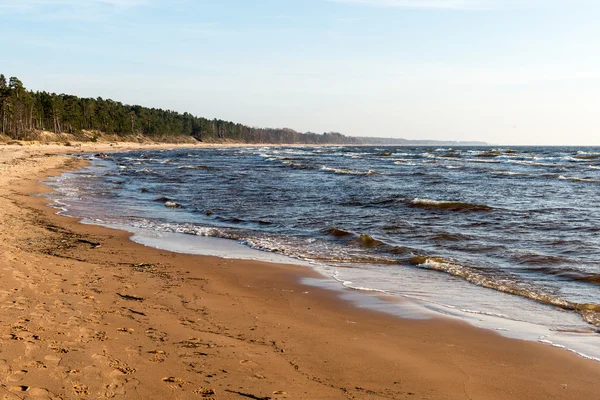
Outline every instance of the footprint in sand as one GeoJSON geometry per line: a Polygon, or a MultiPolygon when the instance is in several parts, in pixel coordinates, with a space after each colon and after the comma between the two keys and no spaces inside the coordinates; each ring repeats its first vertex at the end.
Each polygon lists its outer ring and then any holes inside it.
{"type": "Polygon", "coordinates": [[[12,373],[7,379],[7,381],[12,382],[19,382],[23,380],[25,376],[28,372],[27,370],[20,370],[12,373]]]}
{"type": "Polygon", "coordinates": [[[6,360],[0,360],[0,376],[6,376],[11,373],[12,370],[9,364],[8,364],[6,360]]]}
{"type": "Polygon", "coordinates": [[[167,383],[169,388],[173,390],[181,389],[187,382],[184,380],[180,378],[176,377],[166,377],[161,380],[166,383],[167,383]]]}
{"type": "Polygon", "coordinates": [[[202,388],[200,388],[193,390],[193,393],[199,395],[200,395],[205,398],[212,396],[216,394],[216,392],[214,389],[201,387],[202,388]]]}
{"type": "Polygon", "coordinates": [[[49,363],[47,364],[49,364],[53,366],[58,366],[62,359],[60,356],[56,355],[48,355],[43,358],[49,363]]]}
{"type": "Polygon", "coordinates": [[[56,397],[50,393],[47,389],[41,388],[31,388],[27,391],[28,395],[34,398],[45,398],[50,399],[56,397]]]}
{"type": "Polygon", "coordinates": [[[159,363],[165,362],[167,358],[167,354],[165,351],[156,349],[158,350],[154,350],[147,352],[151,355],[149,359],[150,362],[159,363]]]}
{"type": "Polygon", "coordinates": [[[76,395],[80,396],[85,395],[89,395],[89,390],[87,386],[79,382],[73,382],[72,385],[72,390],[76,395]]]}
{"type": "Polygon", "coordinates": [[[24,392],[29,390],[30,388],[27,386],[23,385],[19,385],[17,386],[10,386],[9,389],[12,392],[24,392]]]}

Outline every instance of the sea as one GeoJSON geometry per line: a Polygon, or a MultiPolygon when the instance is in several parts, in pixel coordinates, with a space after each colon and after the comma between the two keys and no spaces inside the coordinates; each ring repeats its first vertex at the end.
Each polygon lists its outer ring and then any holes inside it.
{"type": "Polygon", "coordinates": [[[305,282],[333,289],[361,307],[369,307],[411,318],[429,318],[435,314],[457,319],[513,337],[565,348],[587,358],[600,359],[600,147],[414,147],[382,146],[240,147],[152,150],[80,155],[91,165],[44,182],[55,191],[46,195],[61,214],[82,218],[81,222],[125,229],[135,234],[132,239],[148,246],[189,253],[302,264],[321,273],[324,279],[305,282]]]}

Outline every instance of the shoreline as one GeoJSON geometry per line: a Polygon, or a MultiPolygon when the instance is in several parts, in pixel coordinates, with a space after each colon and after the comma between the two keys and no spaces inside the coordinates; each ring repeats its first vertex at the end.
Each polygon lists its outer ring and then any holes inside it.
{"type": "MultiPolygon", "coordinates": [[[[563,348],[585,358],[600,361],[600,336],[594,334],[598,330],[592,325],[588,325],[575,311],[565,311],[550,303],[508,293],[465,280],[447,282],[446,275],[438,272],[425,272],[409,264],[395,272],[394,278],[398,283],[396,287],[388,282],[381,283],[369,276],[365,277],[352,273],[355,269],[348,270],[320,262],[316,259],[303,257],[302,252],[294,258],[294,252],[269,251],[273,246],[261,247],[249,237],[234,235],[237,240],[216,228],[216,233],[205,233],[201,221],[198,233],[194,228],[193,215],[188,215],[191,228],[184,224],[182,234],[175,221],[175,229],[170,229],[169,216],[164,215],[166,228],[126,223],[116,214],[107,215],[100,209],[88,214],[85,203],[79,204],[70,202],[70,194],[78,191],[77,186],[63,185],[52,180],[45,185],[63,195],[50,195],[57,203],[52,205],[63,215],[79,218],[85,216],[81,222],[125,231],[133,233],[132,241],[164,250],[188,254],[210,255],[234,259],[246,259],[288,264],[305,265],[321,274],[326,281],[314,282],[319,287],[326,287],[336,292],[346,293],[350,290],[357,291],[363,296],[353,295],[353,302],[360,307],[364,305],[389,314],[402,316],[407,313],[399,307],[394,307],[394,303],[412,304],[412,315],[455,319],[479,328],[488,329],[509,338],[526,340],[563,348]],[[386,302],[374,301],[373,296],[385,297],[386,302]]],[[[87,152],[83,157],[90,162],[90,166],[67,175],[66,182],[81,176],[103,174],[104,161],[87,152]]],[[[260,148],[261,156],[268,150],[260,148]]],[[[111,203],[101,203],[109,208],[111,203]]],[[[129,215],[127,209],[120,212],[129,215]]],[[[132,215],[137,215],[134,207],[132,215]]]]}
{"type": "MultiPolygon", "coordinates": [[[[53,307],[76,299],[89,320],[84,320],[80,307],[62,309],[65,333],[50,335],[51,328],[17,342],[23,349],[13,348],[18,360],[48,361],[47,356],[37,360],[33,355],[45,352],[39,341],[46,341],[68,352],[51,352],[52,360],[60,359],[55,368],[66,382],[48,380],[48,393],[96,398],[99,393],[130,398],[164,395],[179,398],[242,398],[249,393],[259,398],[406,398],[590,398],[599,393],[593,388],[600,374],[597,363],[546,345],[510,339],[456,321],[403,319],[356,307],[327,290],[301,284],[298,277],[313,276],[306,267],[174,253],[142,246],[129,240],[130,233],[79,223],[76,219],[56,215],[45,198],[29,196],[42,190],[37,180],[64,170],[65,161],[53,160],[57,169],[50,170],[35,164],[8,177],[20,182],[18,189],[3,189],[2,203],[17,194],[18,201],[3,211],[5,217],[21,219],[19,226],[32,228],[12,235],[2,231],[5,270],[21,271],[22,290],[40,298],[39,286],[51,285],[44,290],[58,296],[53,307]],[[54,285],[40,280],[32,290],[30,281],[33,275],[67,272],[54,285]],[[67,362],[81,372],[74,377],[64,369],[67,362]],[[77,324],[69,323],[69,314],[79,314],[77,324]],[[65,328],[79,330],[74,336],[65,328]],[[95,372],[84,376],[87,367],[95,372]]],[[[34,305],[20,304],[19,317],[34,305]]],[[[19,382],[26,382],[33,371],[29,370],[19,382]]],[[[14,376],[17,366],[10,365],[10,376],[14,376]]],[[[36,324],[31,317],[26,325],[36,324]]]]}

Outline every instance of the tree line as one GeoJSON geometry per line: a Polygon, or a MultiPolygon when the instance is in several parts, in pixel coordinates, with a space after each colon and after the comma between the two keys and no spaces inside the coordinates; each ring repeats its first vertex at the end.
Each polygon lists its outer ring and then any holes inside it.
{"type": "Polygon", "coordinates": [[[116,136],[143,135],[151,139],[175,137],[179,136],[192,137],[199,141],[212,142],[230,141],[250,143],[356,144],[363,143],[362,139],[347,136],[337,133],[300,133],[290,129],[257,128],[218,119],[209,119],[195,116],[191,114],[134,105],[127,105],[110,99],[96,98],[82,98],[72,95],[27,90],[18,78],[12,76],[8,81],[4,75],[0,74],[0,133],[13,139],[27,139],[33,131],[47,131],[59,134],[74,134],[86,131],[94,131],[116,136]]]}

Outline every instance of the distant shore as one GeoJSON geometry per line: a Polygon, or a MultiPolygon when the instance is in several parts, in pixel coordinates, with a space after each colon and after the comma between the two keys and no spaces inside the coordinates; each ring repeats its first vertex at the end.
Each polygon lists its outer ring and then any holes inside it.
{"type": "Polygon", "coordinates": [[[80,145],[0,146],[0,245],[2,276],[0,283],[4,322],[0,328],[0,372],[4,391],[20,398],[24,395],[40,398],[93,398],[336,399],[470,399],[585,399],[599,396],[600,364],[543,344],[503,338],[495,333],[445,319],[408,320],[358,308],[337,298],[335,293],[298,283],[301,276],[319,277],[306,267],[178,254],[150,248],[131,242],[127,233],[78,223],[76,219],[58,216],[43,197],[30,196],[47,190],[37,181],[83,165],[81,160],[65,157],[61,153],[184,147],[219,147],[223,144],[176,145],[164,144],[85,143],[80,145]]]}

